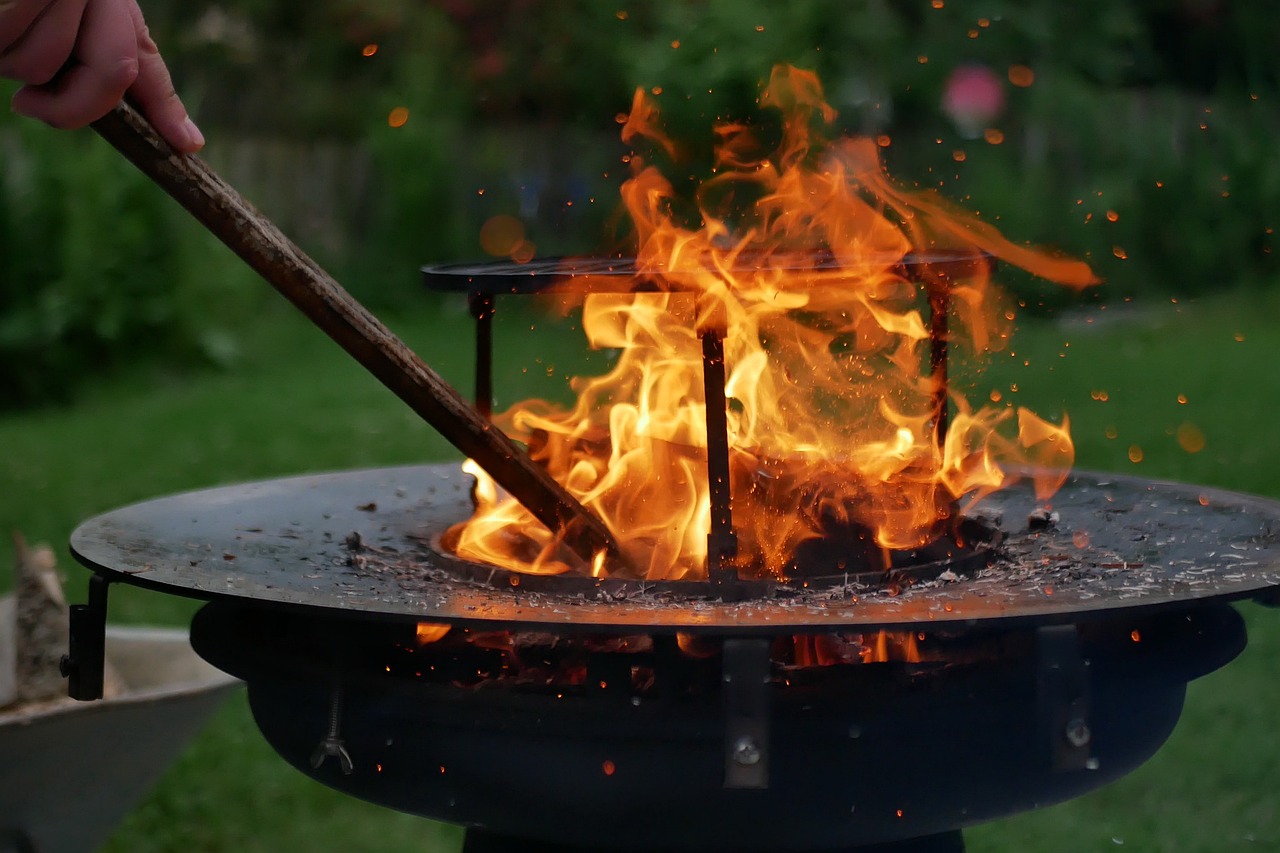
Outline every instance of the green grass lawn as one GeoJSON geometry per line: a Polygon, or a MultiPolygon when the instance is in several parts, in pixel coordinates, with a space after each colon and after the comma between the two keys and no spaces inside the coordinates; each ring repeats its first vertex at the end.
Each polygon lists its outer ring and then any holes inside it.
{"type": "MultiPolygon", "coordinates": [[[[182,489],[303,472],[454,458],[446,444],[318,332],[284,309],[272,307],[246,330],[246,359],[232,371],[194,376],[143,370],[101,381],[76,406],[0,417],[0,524],[61,545],[79,519],[125,503],[182,489]]],[[[1280,497],[1280,432],[1271,423],[1280,407],[1280,374],[1271,369],[1270,354],[1280,351],[1279,298],[1234,292],[1195,303],[1112,307],[1052,322],[1028,322],[978,385],[1052,417],[1069,411],[1082,467],[1199,482],[1280,497]],[[1203,449],[1188,452],[1178,435],[1203,435],[1203,449]]],[[[1162,753],[1127,779],[1077,801],[966,832],[970,852],[1128,849],[1150,851],[1280,850],[1280,739],[1273,734],[1280,702],[1280,614],[1245,604],[1251,646],[1235,664],[1192,685],[1183,721],[1162,753]]],[[[358,803],[309,781],[274,756],[253,727],[243,695],[232,699],[149,797],[125,822],[108,848],[120,851],[233,850],[454,851],[460,843],[459,830],[358,803]]],[[[582,363],[570,324],[556,324],[557,333],[534,338],[527,327],[553,325],[523,313],[507,313],[497,385],[506,402],[527,394],[560,393],[568,367],[582,363]]],[[[389,322],[430,362],[464,388],[470,381],[468,318],[462,305],[449,303],[389,322]]],[[[111,619],[182,624],[196,607],[190,602],[118,586],[112,590],[111,619]]],[[[64,556],[72,599],[82,599],[86,574],[64,556]]]]}

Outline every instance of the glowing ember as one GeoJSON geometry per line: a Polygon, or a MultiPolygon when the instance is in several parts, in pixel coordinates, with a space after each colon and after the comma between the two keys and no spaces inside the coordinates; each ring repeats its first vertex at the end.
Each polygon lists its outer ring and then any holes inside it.
{"type": "Polygon", "coordinates": [[[792,665],[801,668],[847,664],[899,661],[917,663],[921,661],[917,633],[910,631],[885,631],[881,630],[864,635],[821,634],[792,636],[792,665]]]}
{"type": "Polygon", "coordinates": [[[417,642],[421,645],[427,645],[441,640],[450,630],[451,626],[446,624],[423,622],[418,622],[416,628],[416,636],[417,642]]]}
{"type": "MultiPolygon", "coordinates": [[[[584,330],[592,347],[618,351],[615,367],[605,376],[575,379],[578,402],[567,411],[537,399],[519,404],[497,419],[504,429],[529,444],[531,455],[612,530],[632,570],[654,580],[704,576],[711,516],[701,336],[711,331],[723,339],[733,522],[739,541],[735,564],[744,575],[782,577],[798,548],[837,529],[862,541],[887,566],[886,550],[924,547],[948,530],[960,498],[972,501],[1009,483],[1012,466],[1032,466],[1042,500],[1059,487],[1074,456],[1065,421],[1057,426],[1012,405],[978,407],[947,387],[931,357],[931,337],[972,359],[1002,346],[1012,317],[988,285],[989,255],[1072,287],[1096,281],[1086,264],[1011,243],[969,214],[953,209],[934,193],[902,191],[883,173],[874,139],[822,140],[818,131],[836,118],[813,73],[778,66],[760,102],[781,112],[780,145],[768,151],[747,124],[717,125],[715,175],[701,184],[691,202],[681,198],[658,169],[636,154],[621,196],[636,228],[637,284],[651,292],[595,293],[591,279],[578,279],[584,330]],[[909,278],[902,264],[910,253],[926,259],[909,278]]],[[[460,556],[525,572],[553,574],[573,569],[598,576],[624,570],[601,559],[582,567],[518,504],[501,496],[482,470],[467,466],[479,479],[476,514],[448,537],[460,556]]],[[[665,156],[679,160],[679,147],[662,133],[657,103],[640,89],[621,133],[625,142],[649,141],[665,156]]]]}

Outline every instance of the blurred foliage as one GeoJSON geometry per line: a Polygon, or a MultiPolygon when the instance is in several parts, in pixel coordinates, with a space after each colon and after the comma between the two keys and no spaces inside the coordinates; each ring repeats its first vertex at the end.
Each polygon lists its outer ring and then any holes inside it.
{"type": "Polygon", "coordinates": [[[231,328],[250,302],[240,264],[191,222],[175,216],[177,208],[111,150],[87,136],[50,133],[31,124],[0,125],[0,149],[5,167],[0,176],[0,410],[62,399],[104,368],[143,353],[185,363],[225,363],[235,358],[237,344],[231,328]]]}
{"type": "MultiPolygon", "coordinates": [[[[711,143],[705,127],[714,119],[761,120],[753,102],[773,60],[818,70],[843,132],[882,136],[888,170],[905,184],[934,188],[996,222],[1011,238],[1052,246],[1088,259],[1109,284],[1086,298],[1195,293],[1236,284],[1276,283],[1280,268],[1274,251],[1280,208],[1280,162],[1265,151],[1280,132],[1280,67],[1271,56],[1280,38],[1280,19],[1263,0],[1008,2],[829,3],[801,0],[787,4],[690,2],[662,4],[646,21],[648,36],[628,42],[631,80],[658,91],[671,135],[711,143]],[[1004,84],[1005,108],[977,138],[969,138],[939,105],[948,79],[955,69],[974,65],[990,69],[1004,84]]],[[[1031,308],[1060,306],[1071,296],[1046,285],[1006,274],[1031,308]]]]}
{"type": "Polygon", "coordinates": [[[659,92],[667,130],[688,145],[682,164],[695,180],[709,165],[712,122],[729,119],[768,122],[755,107],[760,85],[776,61],[818,70],[843,132],[889,135],[889,169],[903,181],[932,187],[1000,218],[1012,236],[1088,255],[1122,292],[1194,290],[1275,275],[1267,215],[1280,169],[1259,150],[1279,129],[1280,66],[1270,60],[1280,24],[1264,0],[1085,0],[1071,4],[990,0],[980,4],[949,2],[705,0],[603,4],[589,0],[382,0],[378,2],[263,0],[156,3],[151,18],[185,91],[198,103],[202,122],[242,133],[348,138],[369,146],[380,181],[363,228],[362,267],[399,265],[410,270],[424,260],[480,254],[477,233],[488,215],[513,212],[550,235],[550,245],[591,245],[622,172],[608,144],[636,86],[659,92]],[[1007,108],[992,124],[1002,143],[965,138],[939,106],[943,87],[955,68],[978,64],[1005,78],[1011,66],[1025,65],[1035,73],[1032,86],[1006,84],[1007,108]],[[586,134],[574,157],[605,166],[573,174],[528,162],[538,139],[586,134]],[[596,198],[601,212],[548,226],[568,198],[596,198]],[[396,105],[409,109],[410,120],[390,133],[386,118],[396,105]],[[1233,185],[1225,204],[1218,184],[1225,173],[1233,185]],[[588,145],[608,156],[586,157],[588,145]]]}
{"type": "MultiPolygon", "coordinates": [[[[886,166],[903,184],[934,188],[998,224],[1010,238],[1052,246],[1089,259],[1109,284],[1089,298],[1194,293],[1235,284],[1275,283],[1280,161],[1267,150],[1280,134],[1279,18],[1265,0],[983,0],[858,0],[695,0],[600,3],[593,0],[144,0],[145,11],[185,97],[216,148],[219,139],[341,143],[354,171],[368,170],[367,191],[346,210],[308,211],[338,223],[343,245],[312,247],[363,298],[377,305],[422,303],[416,268],[424,262],[484,257],[480,229],[495,214],[517,216],[540,255],[617,248],[616,187],[626,172],[616,121],[638,86],[657,94],[669,134],[684,142],[677,181],[705,174],[716,120],[745,120],[769,131],[755,100],[774,62],[817,70],[839,115],[836,131],[881,136],[886,166]],[[956,68],[988,68],[1003,88],[1004,106],[976,136],[941,107],[943,90],[956,68]]],[[[208,288],[212,275],[200,241],[175,224],[167,206],[91,144],[0,117],[6,170],[0,189],[0,335],[12,401],[57,388],[83,365],[129,355],[144,338],[149,349],[208,348],[205,318],[194,329],[175,324],[188,289],[208,288]]],[[[1067,295],[1015,276],[1012,282],[1028,307],[1063,305],[1067,295]]],[[[322,180],[299,165],[298,183],[322,180]]]]}

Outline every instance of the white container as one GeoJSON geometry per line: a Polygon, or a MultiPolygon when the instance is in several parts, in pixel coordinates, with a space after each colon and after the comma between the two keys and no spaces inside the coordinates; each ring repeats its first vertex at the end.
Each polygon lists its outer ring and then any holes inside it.
{"type": "MultiPolygon", "coordinates": [[[[93,702],[57,700],[0,712],[0,853],[84,853],[101,847],[118,823],[145,795],[238,681],[205,663],[191,649],[186,630],[139,627],[108,627],[106,655],[128,687],[122,695],[93,702]]],[[[0,637],[0,664],[13,647],[0,637]]],[[[0,618],[0,634],[13,623],[0,618]]]]}

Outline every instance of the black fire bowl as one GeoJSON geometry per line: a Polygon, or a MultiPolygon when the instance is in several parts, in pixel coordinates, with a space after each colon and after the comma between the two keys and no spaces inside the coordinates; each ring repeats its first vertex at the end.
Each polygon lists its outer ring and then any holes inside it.
{"type": "Polygon", "coordinates": [[[1031,629],[1002,637],[999,660],[939,666],[885,663],[822,667],[788,684],[777,678],[769,688],[768,780],[765,789],[726,788],[725,696],[658,683],[642,693],[587,685],[559,691],[493,683],[461,687],[385,670],[369,648],[343,642],[359,626],[213,602],[198,613],[192,642],[208,661],[247,680],[253,714],[266,739],[292,766],[341,791],[394,809],[566,850],[723,852],[849,850],[868,845],[938,834],[1078,796],[1130,772],[1158,750],[1178,722],[1187,681],[1227,663],[1246,645],[1242,619],[1227,605],[1092,626],[1063,655],[1059,637],[1031,629]],[[352,763],[330,755],[316,765],[317,751],[336,717],[335,731],[352,763]]]}
{"type": "MultiPolygon", "coordinates": [[[[468,480],[453,465],[319,475],[207,490],[137,504],[88,521],[73,534],[73,553],[97,574],[86,625],[105,621],[106,583],[118,581],[211,600],[193,621],[192,643],[213,664],[248,681],[253,713],[265,736],[287,761],[325,784],[384,806],[472,827],[467,850],[746,851],[871,850],[873,845],[922,839],[912,850],[960,849],[959,827],[1077,796],[1133,769],[1159,749],[1179,717],[1187,682],[1228,662],[1245,646],[1244,629],[1229,600],[1272,595],[1280,580],[1280,503],[1224,492],[1097,475],[1075,475],[1055,500],[1050,525],[1027,487],[1013,487],[987,502],[1003,519],[1002,558],[967,577],[884,591],[845,585],[742,601],[676,597],[627,582],[566,594],[461,580],[433,558],[429,542],[467,513],[468,480]],[[797,667],[773,654],[792,635],[868,636],[882,628],[923,637],[924,660],[797,667]],[[582,677],[567,680],[494,670],[488,652],[457,637],[496,631],[549,635],[590,649],[582,677]],[[454,641],[416,645],[418,622],[449,624],[454,641]],[[650,649],[637,657],[598,640],[647,637],[650,649]],[[704,658],[679,652],[676,634],[694,637],[704,658]]],[[[88,669],[73,637],[73,678],[88,669]]]]}

